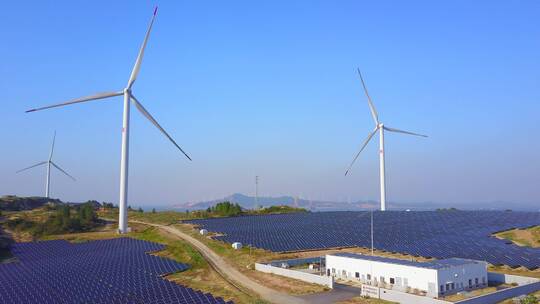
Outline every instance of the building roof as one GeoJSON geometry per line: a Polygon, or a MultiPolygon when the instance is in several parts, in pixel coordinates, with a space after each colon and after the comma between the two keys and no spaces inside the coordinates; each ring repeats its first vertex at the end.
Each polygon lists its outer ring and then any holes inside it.
{"type": "Polygon", "coordinates": [[[345,257],[355,259],[373,261],[377,262],[386,263],[409,266],[413,267],[433,269],[440,269],[471,264],[483,263],[483,262],[474,260],[459,258],[452,258],[446,259],[436,260],[425,262],[421,262],[413,261],[391,258],[384,257],[350,253],[336,253],[334,254],[329,254],[329,256],[334,256],[345,257]]]}

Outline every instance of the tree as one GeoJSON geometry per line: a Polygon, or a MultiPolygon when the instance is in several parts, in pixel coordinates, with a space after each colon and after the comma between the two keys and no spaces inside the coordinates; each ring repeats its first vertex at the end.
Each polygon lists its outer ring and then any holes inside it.
{"type": "Polygon", "coordinates": [[[139,206],[138,211],[139,213],[143,213],[145,211],[140,207],[139,206]]]}
{"type": "Polygon", "coordinates": [[[242,213],[242,209],[238,203],[234,203],[234,204],[228,201],[227,201],[216,204],[216,205],[208,209],[210,209],[209,211],[207,208],[207,212],[211,212],[217,215],[226,216],[234,216],[239,215],[242,213]]]}
{"type": "Polygon", "coordinates": [[[154,207],[152,210],[152,213],[156,213],[156,209],[154,207]]]}

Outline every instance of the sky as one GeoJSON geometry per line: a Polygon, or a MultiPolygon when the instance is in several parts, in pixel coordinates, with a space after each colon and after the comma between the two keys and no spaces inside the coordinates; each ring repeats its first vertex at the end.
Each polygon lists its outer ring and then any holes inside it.
{"type": "Polygon", "coordinates": [[[15,174],[17,170],[47,159],[54,130],[57,134],[54,161],[78,180],[74,182],[53,170],[51,196],[70,201],[118,201],[122,113],[122,97],[26,114],[27,109],[104,91],[120,90],[126,85],[155,4],[160,7],[133,93],[193,159],[191,163],[132,106],[130,148],[129,205],[163,205],[220,198],[236,192],[254,195],[254,176],[260,176],[259,193],[266,196],[295,195],[310,199],[342,201],[379,200],[377,137],[369,144],[347,177],[343,174],[374,124],[355,68],[360,67],[380,118],[387,126],[427,134],[428,138],[386,133],[387,201],[395,202],[471,203],[483,208],[496,200],[538,206],[540,194],[540,20],[540,1],[493,1],[201,1],[86,1],[10,1],[0,11],[0,96],[1,114],[0,194],[44,195],[45,166],[15,174]]]}

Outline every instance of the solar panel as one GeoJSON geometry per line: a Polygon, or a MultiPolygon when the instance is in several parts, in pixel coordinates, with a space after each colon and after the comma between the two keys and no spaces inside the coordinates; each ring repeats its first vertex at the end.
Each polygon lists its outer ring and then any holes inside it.
{"type": "Polygon", "coordinates": [[[190,266],[165,258],[146,253],[161,250],[165,247],[160,244],[128,238],[117,238],[115,239],[94,241],[77,244],[73,244],[62,240],[21,243],[13,244],[12,253],[19,259],[16,263],[0,264],[0,303],[200,303],[226,303],[223,299],[170,282],[162,277],[167,274],[186,270],[190,266]]]}
{"type": "MultiPolygon", "coordinates": [[[[540,212],[474,211],[426,211],[418,212],[386,211],[374,213],[374,247],[379,250],[409,254],[415,256],[431,257],[441,259],[456,257],[470,259],[483,260],[495,265],[507,265],[511,267],[523,267],[534,269],[540,267],[540,248],[523,247],[492,237],[493,233],[514,228],[526,228],[531,226],[540,225],[540,212]]],[[[371,247],[369,212],[315,212],[205,219],[184,221],[221,234],[214,238],[230,243],[239,242],[275,252],[287,252],[346,247],[371,247]]]]}

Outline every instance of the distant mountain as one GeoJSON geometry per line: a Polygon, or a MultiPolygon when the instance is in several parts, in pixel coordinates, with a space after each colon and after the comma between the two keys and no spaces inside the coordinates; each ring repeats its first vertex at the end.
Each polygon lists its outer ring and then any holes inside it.
{"type": "MultiPolygon", "coordinates": [[[[259,206],[265,207],[277,205],[284,205],[303,208],[314,211],[348,210],[366,210],[378,207],[378,203],[373,201],[349,203],[343,202],[334,202],[326,201],[310,200],[299,198],[295,198],[291,196],[281,196],[279,197],[259,197],[258,202],[259,206]]],[[[229,196],[219,199],[209,201],[195,202],[190,202],[172,206],[177,209],[187,209],[192,210],[201,209],[205,209],[220,202],[227,201],[238,203],[242,208],[251,209],[255,208],[256,202],[255,197],[245,195],[240,193],[236,193],[229,196]]]]}
{"type": "MultiPolygon", "coordinates": [[[[303,208],[313,211],[358,211],[375,209],[379,209],[379,202],[370,200],[368,201],[358,201],[349,203],[345,202],[338,202],[314,200],[309,200],[300,198],[296,199],[291,196],[281,196],[277,197],[259,197],[258,200],[260,206],[266,207],[274,205],[284,205],[303,208]]],[[[435,210],[439,208],[456,208],[462,210],[505,210],[509,209],[517,211],[540,211],[535,205],[505,202],[501,201],[477,203],[447,203],[431,202],[406,203],[399,203],[391,202],[387,203],[388,210],[413,210],[417,211],[430,210],[435,210]]],[[[183,203],[174,205],[174,209],[190,210],[205,209],[220,202],[227,201],[240,204],[243,208],[252,209],[255,207],[255,197],[237,193],[226,197],[209,201],[183,203]]]]}

